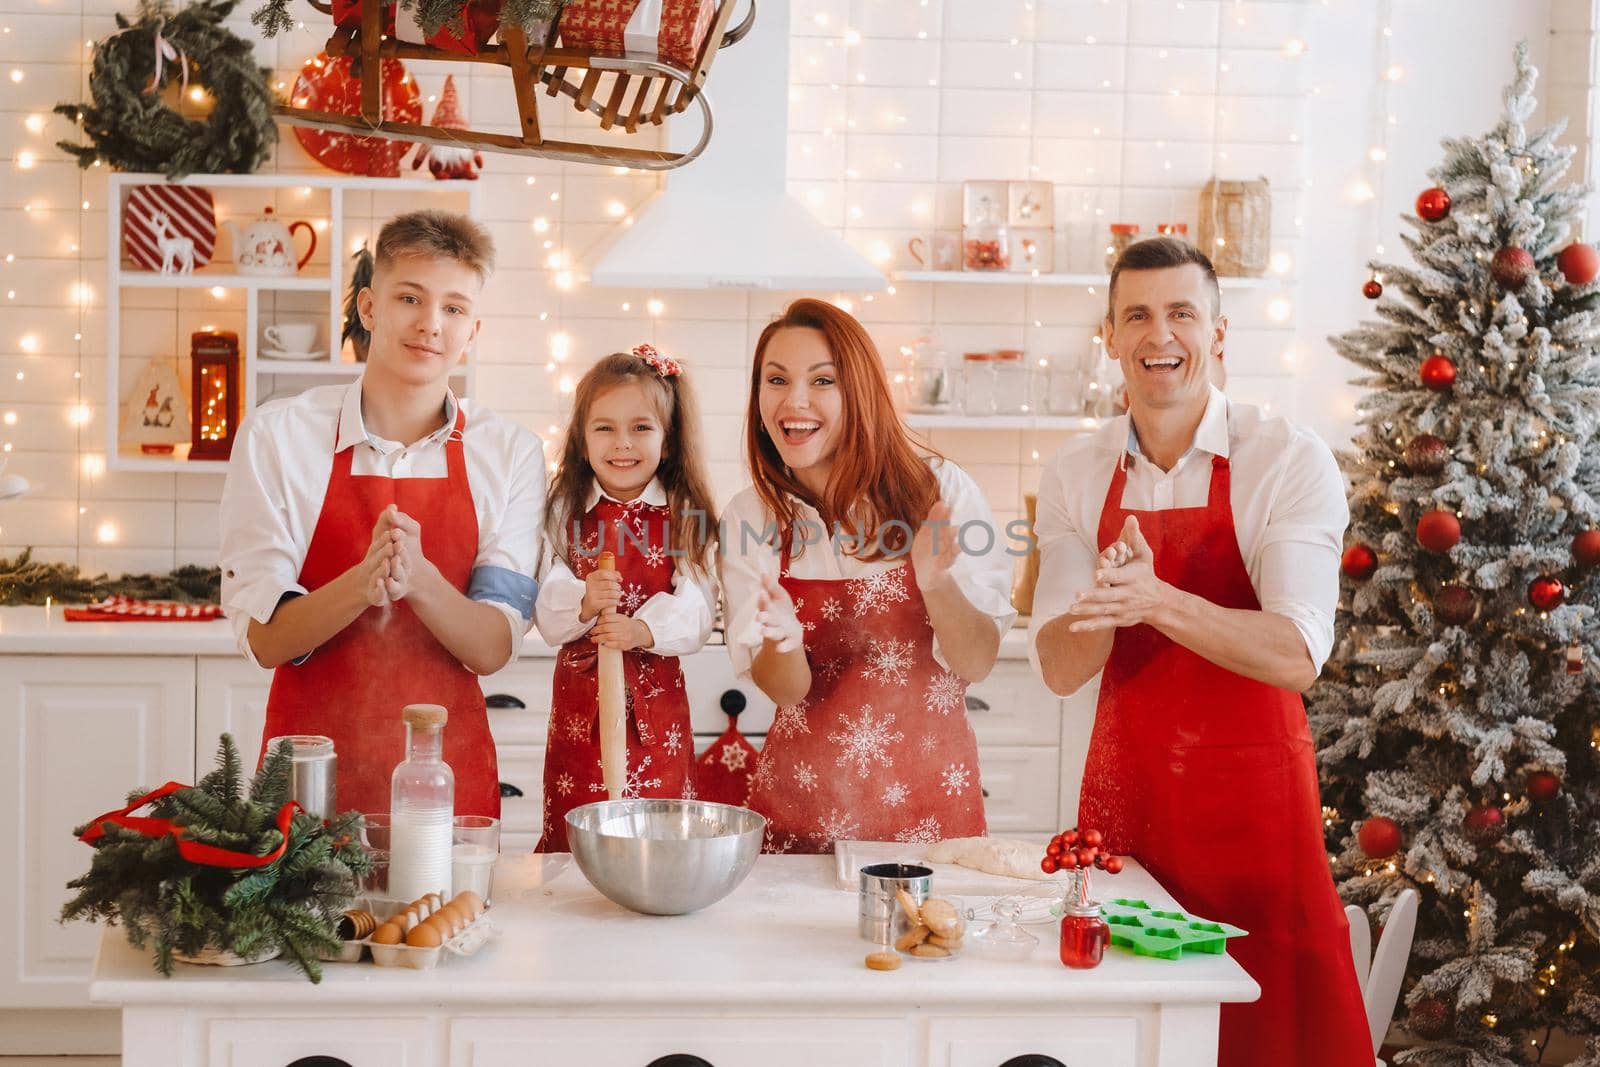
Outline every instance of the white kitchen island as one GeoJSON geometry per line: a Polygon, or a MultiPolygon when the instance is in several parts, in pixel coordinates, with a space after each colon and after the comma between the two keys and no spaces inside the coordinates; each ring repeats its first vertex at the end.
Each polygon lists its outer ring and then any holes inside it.
{"type": "MultiPolygon", "coordinates": [[[[330,962],[318,986],[281,961],[236,968],[180,966],[169,980],[153,971],[149,953],[132,950],[119,928],[104,931],[90,989],[92,1001],[122,1007],[124,1067],[284,1067],[315,1056],[306,1067],[572,1067],[1105,1067],[1211,1067],[1215,1064],[1219,1004],[1255,1000],[1256,983],[1227,955],[1156,961],[1112,949],[1099,969],[1077,973],[1059,964],[1053,927],[1029,927],[1043,942],[1028,962],[997,962],[968,951],[951,961],[906,961],[897,972],[874,972],[862,966],[869,945],[856,936],[857,895],[836,886],[832,857],[763,856],[749,878],[728,898],[692,916],[652,917],[630,913],[599,896],[565,855],[505,860],[497,870],[492,916],[500,935],[471,958],[446,957],[430,972],[330,962]]],[[[1121,875],[1101,878],[1101,889],[1170,906],[1175,902],[1131,862],[1121,875]]]]}

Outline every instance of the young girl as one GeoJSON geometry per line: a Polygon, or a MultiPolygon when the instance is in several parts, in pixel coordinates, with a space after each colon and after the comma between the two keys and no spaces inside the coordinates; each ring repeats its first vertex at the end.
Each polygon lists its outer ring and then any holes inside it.
{"type": "Polygon", "coordinates": [[[536,624],[547,643],[559,647],[544,772],[544,826],[539,851],[568,851],[565,816],[573,807],[608,798],[602,779],[598,733],[597,651],[600,646],[623,650],[628,727],[627,796],[692,798],[693,747],[686,692],[677,657],[697,651],[711,634],[715,600],[712,555],[714,516],[699,441],[698,412],[679,363],[642,344],[632,351],[603,357],[579,381],[563,454],[550,488],[545,520],[553,557],[536,603],[536,624]],[[601,551],[615,554],[615,571],[598,569],[601,551]]]}

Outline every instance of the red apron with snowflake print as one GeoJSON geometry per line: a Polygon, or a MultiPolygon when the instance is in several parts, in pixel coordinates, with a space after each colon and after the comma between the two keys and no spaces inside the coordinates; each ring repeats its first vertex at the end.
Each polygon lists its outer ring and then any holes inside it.
{"type": "Polygon", "coordinates": [[[801,579],[790,576],[787,546],[781,556],[780,582],[795,603],[812,677],[811,688],[799,704],[779,708],[756,765],[748,805],[768,818],[766,852],[828,853],[838,839],[853,839],[929,843],[946,838],[983,835],[985,822],[975,737],[965,712],[966,683],[934,659],[934,632],[909,561],[890,570],[854,579],[801,579]]]}
{"type": "MultiPolygon", "coordinates": [[[[392,771],[406,757],[402,709],[409,703],[436,703],[448,708],[443,757],[455,775],[455,813],[500,817],[500,797],[495,750],[479,680],[448,651],[403,600],[380,607],[372,606],[303,661],[277,667],[269,693],[263,741],[285,734],[321,734],[332,738],[338,759],[337,800],[339,811],[389,812],[392,771]]],[[[352,474],[354,447],[337,441],[327,489],[298,582],[313,591],[343,574],[365,557],[378,516],[391,503],[420,523],[424,555],[456,590],[466,593],[478,550],[479,532],[462,442],[466,414],[458,410],[456,425],[444,444],[448,472],[445,478],[396,478],[352,474]]]]}
{"type": "MultiPolygon", "coordinates": [[[[597,647],[586,634],[564,645],[557,658],[545,761],[543,834],[538,852],[568,851],[565,815],[576,806],[608,799],[602,777],[598,731],[597,647]]],[[[623,653],[628,744],[626,797],[692,798],[693,744],[686,691],[678,658],[633,648],[623,653]]],[[[597,567],[600,550],[613,552],[623,588],[619,614],[630,616],[655,594],[673,591],[674,557],[665,554],[670,541],[670,509],[635,501],[621,503],[602,497],[581,522],[582,551],[572,550],[566,563],[580,581],[597,567]]]]}
{"type": "MultiPolygon", "coordinates": [[[[1079,824],[1102,829],[1109,850],[1133,855],[1187,911],[1248,929],[1250,936],[1230,941],[1227,949],[1261,986],[1256,1003],[1222,1005],[1218,1063],[1234,1067],[1370,1067],[1373,1057],[1365,1011],[1352,962],[1348,924],[1333,884],[1323,838],[1317,774],[1305,707],[1296,693],[1238,675],[1197,655],[1148,625],[1118,629],[1104,672],[1080,799],[1079,824]]],[[[1238,545],[1231,507],[1229,464],[1215,456],[1207,506],[1136,512],[1122,508],[1126,469],[1119,463],[1102,510],[1097,539],[1102,551],[1119,537],[1128,515],[1136,515],[1163,581],[1226,609],[1261,609],[1238,545]]]]}

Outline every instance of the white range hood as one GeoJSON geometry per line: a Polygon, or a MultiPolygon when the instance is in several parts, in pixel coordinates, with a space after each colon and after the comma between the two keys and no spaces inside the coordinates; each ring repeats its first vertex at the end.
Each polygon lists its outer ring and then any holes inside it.
{"type": "MultiPolygon", "coordinates": [[[[825,290],[868,291],[886,287],[882,272],[786,192],[790,0],[761,0],[749,35],[717,56],[706,83],[714,124],[711,140],[700,158],[666,175],[664,188],[638,211],[635,222],[622,230],[589,267],[591,285],[614,288],[825,290]]],[[[693,110],[667,120],[669,145],[682,151],[700,135],[693,110]]]]}

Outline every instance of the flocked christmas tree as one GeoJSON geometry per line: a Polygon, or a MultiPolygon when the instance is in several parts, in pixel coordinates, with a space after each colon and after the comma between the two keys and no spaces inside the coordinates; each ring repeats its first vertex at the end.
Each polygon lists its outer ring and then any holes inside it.
{"type": "Polygon", "coordinates": [[[1552,1029],[1589,1037],[1582,1064],[1600,1067],[1600,699],[1600,318],[1596,252],[1574,240],[1585,190],[1563,182],[1574,151],[1556,143],[1563,125],[1529,136],[1536,75],[1521,45],[1502,123],[1484,137],[1444,141],[1446,155],[1407,221],[1414,267],[1374,263],[1366,289],[1381,318],[1333,340],[1338,352],[1367,371],[1356,450],[1343,458],[1353,484],[1337,647],[1310,704],[1322,775],[1328,843],[1341,893],[1382,923],[1396,895],[1409,886],[1421,894],[1418,924],[1398,1020],[1426,1043],[1397,1057],[1397,1063],[1483,1067],[1540,1062],[1552,1029]]]}

